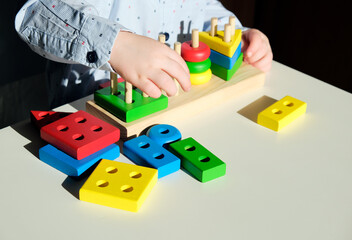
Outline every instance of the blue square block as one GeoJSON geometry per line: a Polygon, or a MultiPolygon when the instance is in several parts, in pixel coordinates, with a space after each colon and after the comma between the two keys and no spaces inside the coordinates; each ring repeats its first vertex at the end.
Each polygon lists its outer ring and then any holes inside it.
{"type": "Polygon", "coordinates": [[[78,160],[68,155],[62,151],[49,144],[39,149],[39,156],[40,160],[44,162],[69,176],[79,176],[87,170],[97,162],[102,159],[115,160],[120,154],[120,150],[119,145],[113,144],[103,149],[80,160],[78,160]]]}
{"type": "Polygon", "coordinates": [[[237,60],[240,55],[241,51],[241,43],[240,43],[236,50],[234,54],[231,58],[213,50],[211,50],[210,58],[211,62],[221,66],[224,68],[228,69],[232,69],[237,60]]]}
{"type": "Polygon", "coordinates": [[[136,138],[126,141],[123,146],[123,154],[136,164],[142,166],[154,168],[158,170],[158,179],[163,177],[179,170],[181,162],[180,159],[161,146],[145,135],[143,135],[136,138]]]}

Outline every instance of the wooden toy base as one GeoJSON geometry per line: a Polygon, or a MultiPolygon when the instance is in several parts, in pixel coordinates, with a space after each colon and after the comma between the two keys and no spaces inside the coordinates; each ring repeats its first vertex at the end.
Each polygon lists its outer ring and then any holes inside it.
{"type": "Polygon", "coordinates": [[[94,103],[94,101],[87,101],[86,106],[86,111],[91,114],[119,128],[120,128],[120,136],[122,140],[132,137],[139,134],[145,129],[152,125],[159,124],[168,124],[172,125],[189,117],[197,114],[203,111],[208,110],[230,99],[233,99],[245,93],[259,88],[264,85],[265,79],[265,73],[247,64],[243,63],[239,70],[234,75],[231,80],[225,81],[213,75],[210,81],[202,85],[192,86],[192,90],[186,93],[181,90],[178,96],[169,98],[169,104],[168,108],[129,123],[124,122],[115,116],[94,103]]]}

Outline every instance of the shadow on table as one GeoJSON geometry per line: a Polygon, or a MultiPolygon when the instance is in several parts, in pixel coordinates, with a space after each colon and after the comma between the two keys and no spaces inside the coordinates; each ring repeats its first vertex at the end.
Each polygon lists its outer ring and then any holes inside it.
{"type": "Polygon", "coordinates": [[[75,197],[78,199],[79,199],[79,191],[87,179],[93,171],[97,165],[100,161],[99,161],[89,169],[82,174],[82,175],[78,177],[74,177],[68,176],[61,185],[65,189],[75,197]]]}
{"type": "Polygon", "coordinates": [[[278,101],[277,100],[264,95],[264,96],[261,97],[243,108],[236,113],[238,113],[243,116],[252,121],[256,123],[258,114],[265,109],[270,106],[274,103],[278,101]]]}
{"type": "Polygon", "coordinates": [[[41,139],[40,134],[40,130],[35,127],[30,121],[31,120],[26,120],[11,126],[16,132],[17,132],[31,142],[24,146],[24,147],[36,157],[39,159],[39,149],[47,144],[44,140],[41,139]]]}

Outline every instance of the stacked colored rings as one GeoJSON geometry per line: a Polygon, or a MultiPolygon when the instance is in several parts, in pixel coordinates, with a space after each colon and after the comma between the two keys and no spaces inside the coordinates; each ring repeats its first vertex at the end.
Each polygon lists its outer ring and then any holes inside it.
{"type": "Polygon", "coordinates": [[[210,69],[211,65],[211,62],[209,58],[210,54],[210,48],[204,42],[199,42],[199,47],[195,48],[192,47],[192,41],[187,41],[182,44],[181,49],[181,55],[184,59],[190,71],[190,79],[192,85],[198,85],[203,84],[207,82],[211,79],[212,73],[210,69]]]}

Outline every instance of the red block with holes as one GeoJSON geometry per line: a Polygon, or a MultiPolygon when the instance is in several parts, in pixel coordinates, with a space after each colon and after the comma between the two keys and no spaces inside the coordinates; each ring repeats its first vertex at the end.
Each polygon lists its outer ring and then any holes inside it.
{"type": "Polygon", "coordinates": [[[95,117],[84,111],[79,111],[56,121],[41,128],[41,138],[64,152],[78,160],[82,159],[114,143],[118,141],[120,137],[120,130],[117,128],[95,117]]]}
{"type": "Polygon", "coordinates": [[[45,111],[32,111],[30,113],[32,125],[33,123],[38,129],[42,128],[42,127],[69,115],[70,113],[63,112],[45,111]]]}

